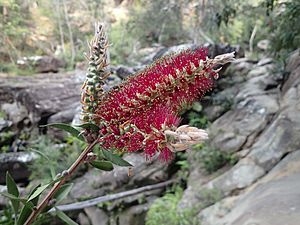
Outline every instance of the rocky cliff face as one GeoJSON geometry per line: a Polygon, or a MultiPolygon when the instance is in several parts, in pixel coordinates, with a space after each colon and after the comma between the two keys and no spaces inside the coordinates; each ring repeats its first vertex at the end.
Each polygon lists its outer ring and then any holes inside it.
{"type": "Polygon", "coordinates": [[[299,225],[300,213],[299,203],[300,199],[300,138],[300,116],[299,112],[300,106],[300,50],[291,53],[286,69],[289,74],[287,76],[275,71],[275,65],[271,59],[263,59],[256,63],[245,59],[237,60],[227,71],[227,77],[221,83],[227,84],[235,80],[235,85],[227,87],[216,95],[227,95],[233,103],[231,109],[215,120],[210,127],[211,144],[220,150],[234,153],[239,157],[239,161],[231,169],[219,171],[209,176],[204,172],[195,157],[190,159],[192,170],[188,182],[188,186],[179,205],[179,209],[186,208],[197,208],[199,212],[198,218],[201,225],[280,225],[284,224],[291,225],[299,225]],[[205,193],[210,190],[217,190],[220,195],[217,202],[205,203],[205,193]]]}

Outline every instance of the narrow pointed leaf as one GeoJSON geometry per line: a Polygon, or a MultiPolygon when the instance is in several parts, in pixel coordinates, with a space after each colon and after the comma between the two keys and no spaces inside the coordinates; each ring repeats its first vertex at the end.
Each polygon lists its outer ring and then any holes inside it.
{"type": "Polygon", "coordinates": [[[71,190],[73,186],[72,182],[71,184],[68,184],[62,185],[60,189],[54,194],[53,199],[56,199],[55,205],[56,204],[60,203],[63,199],[65,199],[71,190]]]}
{"type": "Polygon", "coordinates": [[[41,193],[51,184],[47,184],[45,185],[44,185],[40,187],[38,187],[32,195],[31,194],[28,200],[29,201],[30,201],[37,197],[41,195],[41,193]]]}
{"type": "Polygon", "coordinates": [[[84,137],[82,135],[79,130],[78,130],[71,126],[67,124],[61,123],[51,123],[53,124],[49,124],[41,126],[39,127],[52,127],[60,129],[65,131],[69,133],[73,136],[82,141],[85,141],[84,137]]]}
{"type": "Polygon", "coordinates": [[[32,202],[26,202],[26,203],[23,207],[20,213],[19,217],[17,221],[17,225],[22,225],[24,224],[31,213],[33,209],[34,205],[32,202]]]}
{"type": "Polygon", "coordinates": [[[90,162],[90,165],[98,169],[106,171],[112,171],[114,168],[111,162],[105,161],[95,161],[97,160],[90,162]]]}
{"type": "Polygon", "coordinates": [[[80,125],[76,125],[74,126],[86,129],[90,129],[96,132],[97,132],[99,131],[99,127],[96,125],[92,123],[85,123],[80,125]]]}
{"type": "Polygon", "coordinates": [[[69,225],[78,225],[77,223],[70,218],[64,213],[60,210],[56,208],[55,207],[56,211],[56,215],[63,221],[69,225]]]}
{"type": "Polygon", "coordinates": [[[106,159],[116,165],[125,167],[132,166],[131,164],[123,159],[118,155],[112,153],[112,152],[102,149],[103,154],[106,159]]]}
{"type": "MultiPolygon", "coordinates": [[[[37,204],[38,202],[39,196],[37,196],[37,197],[31,200],[32,201],[27,201],[26,203],[21,210],[20,214],[17,221],[17,225],[23,225],[26,221],[27,219],[30,215],[33,209],[37,204]]],[[[33,189],[29,195],[30,196],[37,190],[39,186],[37,186],[37,187],[33,189]]]]}
{"type": "Polygon", "coordinates": [[[10,199],[10,200],[14,200],[18,202],[21,202],[25,204],[27,201],[27,199],[14,196],[14,195],[4,192],[0,192],[0,196],[1,195],[10,199]]]}
{"type": "MultiPolygon", "coordinates": [[[[18,188],[15,182],[7,170],[6,177],[6,181],[7,189],[8,193],[18,198],[19,197],[19,193],[18,188]]],[[[17,200],[13,200],[15,199],[10,198],[15,214],[17,214],[19,207],[19,201],[17,200]]]]}

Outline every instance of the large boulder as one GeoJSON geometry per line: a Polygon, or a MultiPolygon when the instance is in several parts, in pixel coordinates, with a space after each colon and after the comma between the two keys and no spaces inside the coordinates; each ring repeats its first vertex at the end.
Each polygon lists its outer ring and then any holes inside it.
{"type": "Polygon", "coordinates": [[[52,117],[52,121],[58,122],[71,121],[74,115],[73,111],[77,106],[75,104],[80,102],[80,96],[81,86],[85,77],[84,71],[77,71],[58,74],[38,74],[30,77],[18,76],[7,76],[0,80],[0,106],[2,111],[5,111],[9,120],[13,122],[14,126],[20,129],[27,126],[34,126],[38,124],[43,124],[47,123],[48,118],[60,112],[67,111],[64,116],[60,116],[52,117]]]}
{"type": "Polygon", "coordinates": [[[297,150],[286,157],[277,165],[262,179],[257,183],[245,190],[245,192],[238,196],[226,198],[220,202],[202,211],[198,216],[202,225],[247,225],[251,224],[260,225],[298,225],[300,212],[299,204],[300,198],[300,150],[297,150]]]}
{"type": "Polygon", "coordinates": [[[24,57],[20,59],[17,61],[17,65],[22,69],[33,69],[35,72],[40,73],[58,72],[61,68],[65,67],[66,63],[62,60],[54,57],[52,56],[33,56],[29,57],[24,57]]]}

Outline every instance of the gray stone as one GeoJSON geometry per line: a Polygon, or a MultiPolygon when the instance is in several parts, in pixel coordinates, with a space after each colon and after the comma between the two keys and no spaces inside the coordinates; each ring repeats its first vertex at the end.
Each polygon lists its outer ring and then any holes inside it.
{"type": "Polygon", "coordinates": [[[60,68],[63,68],[66,64],[64,61],[59,59],[52,56],[33,56],[29,57],[22,57],[24,58],[18,60],[17,63],[18,66],[23,69],[26,68],[34,69],[36,73],[41,73],[58,72],[60,68]]]}
{"type": "Polygon", "coordinates": [[[114,170],[110,172],[104,172],[97,170],[92,169],[88,171],[85,175],[75,180],[70,196],[75,199],[88,198],[96,197],[107,194],[109,192],[117,192],[122,190],[126,187],[127,188],[142,186],[149,184],[159,183],[168,179],[167,171],[168,167],[163,163],[157,160],[151,161],[147,161],[142,154],[136,154],[132,153],[125,156],[124,159],[130,162],[134,166],[132,170],[132,175],[130,178],[128,175],[128,168],[115,166],[114,170]]]}
{"type": "Polygon", "coordinates": [[[274,70],[274,64],[269,64],[262,66],[258,66],[252,69],[251,70],[248,74],[247,76],[250,78],[255,77],[261,76],[263,75],[270,74],[272,70],[273,68],[274,70]]]}
{"type": "Polygon", "coordinates": [[[2,104],[2,110],[8,113],[9,119],[13,121],[14,124],[19,122],[26,118],[29,118],[31,125],[35,125],[43,119],[42,123],[46,123],[48,118],[52,115],[62,111],[69,110],[74,103],[80,102],[80,88],[86,74],[82,71],[75,71],[62,74],[40,74],[28,77],[21,76],[7,77],[0,84],[0,104],[2,104]]]}
{"type": "Polygon", "coordinates": [[[112,68],[112,72],[116,73],[117,76],[123,79],[125,79],[130,75],[135,73],[135,69],[134,68],[123,65],[120,65],[114,68],[112,68]]]}
{"type": "Polygon", "coordinates": [[[299,225],[300,211],[299,205],[300,197],[300,152],[299,150],[290,154],[286,157],[277,165],[264,177],[257,183],[248,188],[245,192],[238,196],[227,198],[216,204],[202,211],[201,212],[198,217],[202,225],[247,225],[251,224],[264,225],[280,225],[284,224],[289,225],[299,225]]]}
{"type": "Polygon", "coordinates": [[[257,43],[257,47],[262,50],[264,50],[264,51],[269,49],[270,47],[270,41],[266,39],[262,40],[261,40],[257,43]]]}
{"type": "Polygon", "coordinates": [[[119,213],[118,217],[121,222],[122,225],[140,225],[145,224],[145,219],[147,210],[149,209],[149,205],[147,204],[143,204],[139,205],[133,206],[128,209],[125,210],[120,213],[119,213]]]}
{"type": "Polygon", "coordinates": [[[107,215],[103,210],[96,207],[88,207],[90,208],[85,208],[84,210],[91,222],[91,225],[108,225],[108,223],[109,219],[107,215]]]}
{"type": "Polygon", "coordinates": [[[4,131],[5,129],[10,127],[12,125],[12,121],[10,121],[0,117],[0,132],[4,131]]]}
{"type": "Polygon", "coordinates": [[[237,164],[228,171],[210,182],[206,185],[210,188],[217,188],[223,192],[225,196],[227,196],[234,191],[237,190],[247,187],[254,182],[259,178],[265,174],[265,170],[262,168],[258,166],[252,161],[246,158],[241,160],[237,164]]]}
{"type": "Polygon", "coordinates": [[[0,156],[0,184],[4,184],[5,182],[6,173],[8,170],[16,182],[21,181],[27,180],[30,174],[30,172],[28,169],[27,165],[33,161],[37,156],[34,154],[30,152],[13,152],[9,153],[1,153],[0,156]]]}
{"type": "Polygon", "coordinates": [[[80,212],[78,215],[78,220],[80,225],[91,225],[88,218],[84,213],[80,212]]]}
{"type": "Polygon", "coordinates": [[[273,63],[275,61],[271,58],[263,58],[260,60],[259,61],[257,64],[257,66],[262,66],[273,63]]]}
{"type": "Polygon", "coordinates": [[[80,105],[79,101],[78,103],[72,104],[69,109],[67,109],[63,111],[61,111],[49,117],[48,122],[49,123],[68,123],[72,122],[74,118],[76,113],[76,109],[81,106],[80,105]]]}
{"type": "Polygon", "coordinates": [[[16,126],[21,125],[19,124],[27,118],[28,118],[28,113],[27,109],[23,105],[16,102],[12,103],[5,103],[1,105],[1,110],[7,115],[8,119],[12,121],[12,123],[16,126]]]}

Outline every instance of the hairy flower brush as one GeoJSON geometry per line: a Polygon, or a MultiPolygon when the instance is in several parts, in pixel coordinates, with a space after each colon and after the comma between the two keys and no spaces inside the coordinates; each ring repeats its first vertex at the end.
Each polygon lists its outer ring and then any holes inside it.
{"type": "Polygon", "coordinates": [[[174,152],[188,149],[192,144],[199,143],[207,138],[205,131],[195,128],[190,128],[184,127],[180,130],[178,127],[180,121],[179,114],[183,109],[185,105],[190,105],[213,87],[214,80],[218,78],[218,70],[214,70],[215,65],[224,64],[234,59],[234,53],[218,56],[214,59],[207,58],[207,49],[201,48],[196,50],[187,50],[160,59],[144,70],[131,77],[121,84],[102,96],[96,108],[93,118],[94,122],[100,127],[99,141],[102,146],[107,149],[115,148],[123,152],[132,152],[143,150],[147,158],[150,158],[157,153],[166,161],[172,158],[174,152]],[[185,134],[179,134],[182,130],[185,134]],[[174,135],[177,131],[179,135],[174,135]]]}

